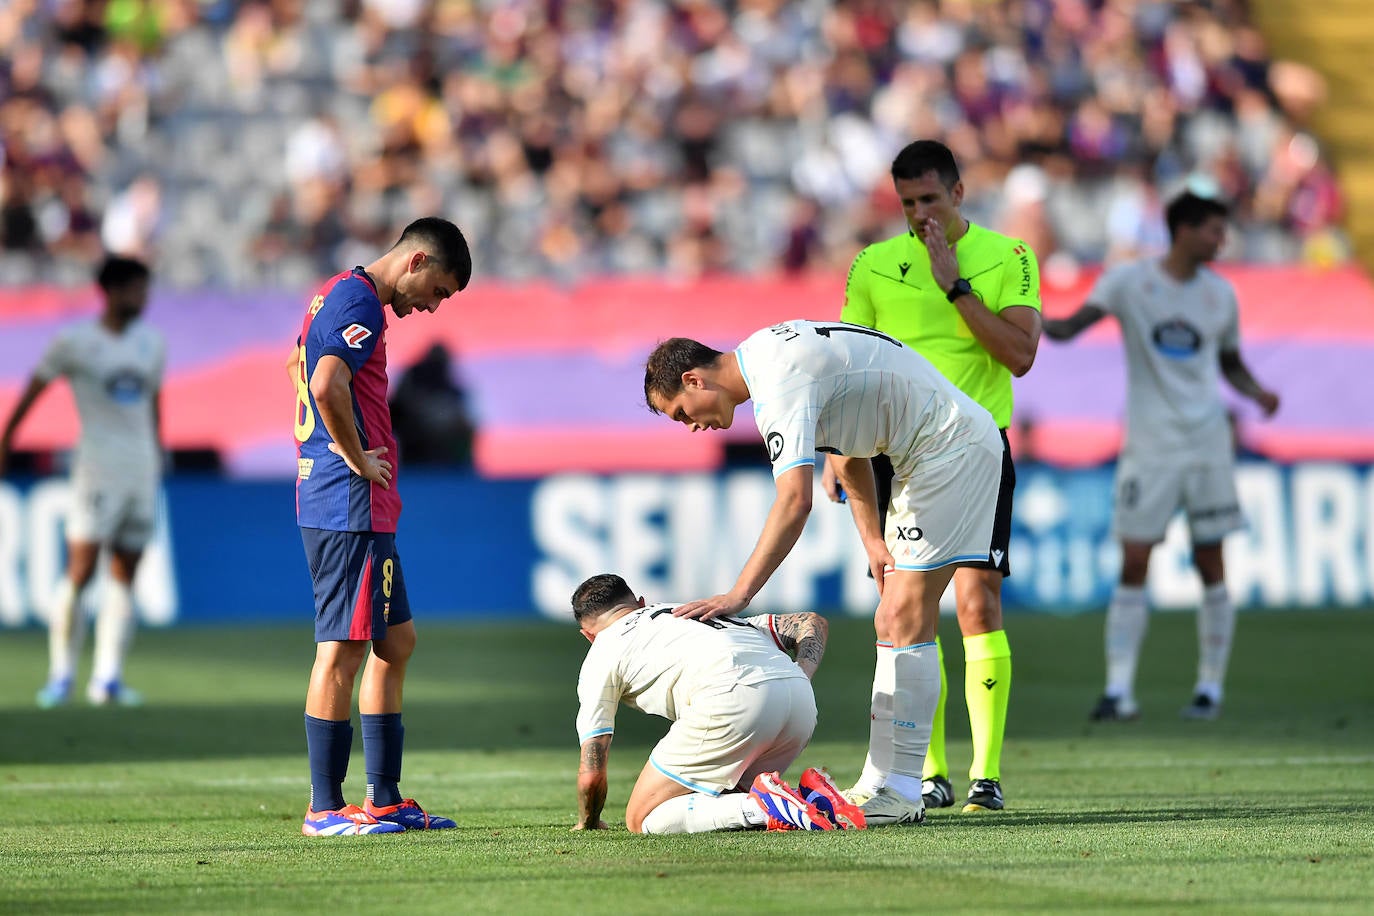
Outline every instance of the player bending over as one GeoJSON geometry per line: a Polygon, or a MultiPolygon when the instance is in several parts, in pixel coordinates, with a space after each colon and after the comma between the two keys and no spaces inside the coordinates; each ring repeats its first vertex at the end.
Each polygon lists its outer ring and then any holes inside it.
{"type": "Polygon", "coordinates": [[[607,829],[601,818],[607,795],[607,761],[618,703],[669,719],[673,725],[651,754],[632,791],[626,809],[626,824],[631,832],[653,834],[688,833],[746,829],[793,830],[863,829],[863,812],[847,802],[822,770],[807,769],[797,790],[779,776],[807,746],[816,723],[816,705],[810,682],[823,656],[827,637],[827,621],[813,613],[699,620],[672,616],[673,604],[647,606],[618,575],[601,574],[584,581],[571,596],[574,616],[591,646],[580,672],[577,727],[581,745],[578,829],[607,829]]]}

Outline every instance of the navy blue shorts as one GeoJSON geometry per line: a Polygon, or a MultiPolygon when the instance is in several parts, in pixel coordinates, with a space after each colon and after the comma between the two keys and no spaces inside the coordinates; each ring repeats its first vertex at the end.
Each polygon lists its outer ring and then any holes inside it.
{"type": "Polygon", "coordinates": [[[412,619],[394,534],[379,532],[347,532],[302,527],[300,531],[313,583],[316,614],[315,635],[316,642],[385,639],[388,625],[400,624],[412,619]]]}

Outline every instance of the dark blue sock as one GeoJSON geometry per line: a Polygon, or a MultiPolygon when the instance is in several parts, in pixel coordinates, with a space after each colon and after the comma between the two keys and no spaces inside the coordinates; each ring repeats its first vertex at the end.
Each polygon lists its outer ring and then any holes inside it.
{"type": "Polygon", "coordinates": [[[319,719],[306,714],[305,719],[306,733],[311,775],[311,811],[336,810],[345,806],[342,785],[346,776],[352,745],[353,729],[349,720],[340,721],[319,719]]]}
{"type": "Polygon", "coordinates": [[[403,800],[398,785],[401,777],[404,731],[401,713],[386,714],[365,714],[361,715],[368,797],[375,806],[388,806],[397,804],[403,800]]]}

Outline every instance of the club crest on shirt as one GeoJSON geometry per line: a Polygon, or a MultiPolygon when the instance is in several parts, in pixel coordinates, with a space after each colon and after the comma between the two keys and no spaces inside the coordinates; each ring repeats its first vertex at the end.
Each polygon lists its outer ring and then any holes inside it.
{"type": "Polygon", "coordinates": [[[1175,358],[1186,358],[1198,352],[1202,344],[1202,334],[1183,318],[1174,318],[1154,326],[1152,333],[1152,339],[1157,349],[1165,355],[1175,358]]]}
{"type": "Polygon", "coordinates": [[[374,333],[368,328],[355,322],[343,330],[341,335],[347,345],[353,349],[361,349],[362,343],[374,333]]]}
{"type": "Polygon", "coordinates": [[[105,379],[106,392],[112,400],[124,404],[130,404],[138,402],[145,394],[145,381],[142,375],[133,369],[121,368],[113,373],[105,379]]]}
{"type": "Polygon", "coordinates": [[[766,437],[765,442],[770,462],[776,462],[784,450],[784,438],[780,433],[774,432],[770,432],[766,437]]]}

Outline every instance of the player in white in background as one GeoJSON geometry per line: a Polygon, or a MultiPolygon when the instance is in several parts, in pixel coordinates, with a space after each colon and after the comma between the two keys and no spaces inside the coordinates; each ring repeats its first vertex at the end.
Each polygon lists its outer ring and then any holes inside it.
{"type": "Polygon", "coordinates": [[[44,389],[59,376],[69,380],[82,428],[71,467],[71,504],[66,524],[68,568],[49,612],[49,677],[37,696],[39,706],[50,707],[67,703],[86,626],[79,614],[79,595],[93,577],[102,545],[110,548],[110,577],[102,594],[97,615],[95,657],[87,694],[91,703],[137,705],[139,696],[123,685],[122,670],[135,622],[131,588],[140,558],[153,533],[160,476],[159,398],[165,359],[165,342],[160,333],[140,319],[148,298],[150,272],[141,261],[112,255],[101,265],[96,278],[105,301],[101,316],[68,326],[52,341],[10,416],[0,439],[0,474],[17,428],[44,389]]]}
{"type": "Polygon", "coordinates": [[[1223,203],[1185,192],[1170,203],[1165,214],[1172,242],[1164,258],[1141,260],[1110,269],[1101,276],[1083,307],[1068,318],[1044,322],[1044,332],[1053,340],[1069,340],[1109,313],[1119,321],[1126,353],[1128,398],[1125,440],[1117,469],[1114,527],[1123,551],[1120,581],[1109,604],[1105,629],[1106,689],[1090,716],[1095,720],[1129,720],[1139,716],[1133,685],[1148,618],[1145,584],[1152,547],[1163,539],[1168,521],[1180,507],[1187,513],[1196,567],[1203,582],[1203,600],[1198,618],[1199,660],[1193,699],[1181,712],[1186,718],[1211,719],[1219,713],[1236,616],[1224,582],[1222,539],[1243,525],[1234,478],[1234,442],[1217,380],[1220,375],[1270,417],[1278,409],[1279,397],[1256,381],[1239,354],[1238,304],[1232,285],[1204,265],[1215,258],[1225,238],[1227,208],[1223,203]]]}
{"type": "Polygon", "coordinates": [[[644,393],[650,408],[695,430],[729,428],[738,405],[753,398],[755,420],[772,463],[777,496],[754,550],[730,592],[677,608],[678,615],[712,620],[744,609],[796,544],[811,508],[816,451],[832,455],[880,593],[875,622],[877,653],[872,698],[869,754],[859,781],[846,795],[862,807],[870,826],[923,821],[922,771],[941,685],[935,638],[940,598],[958,566],[988,561],[1001,479],[1003,441],[990,413],[956,388],[921,355],[882,333],[854,324],[793,320],[758,331],[728,354],[683,337],[665,341],[648,357],[644,393]],[[884,531],[879,524],[871,457],[886,453],[894,467],[894,488],[884,531]]]}
{"type": "Polygon", "coordinates": [[[572,595],[573,613],[591,645],[579,675],[577,728],[582,749],[578,780],[579,816],[575,829],[606,829],[601,817],[607,797],[607,759],[619,703],[674,722],[655,748],[633,788],[626,809],[626,824],[632,832],[658,834],[765,828],[772,830],[864,828],[863,814],[845,800],[822,770],[808,769],[795,790],[780,775],[807,746],[816,723],[816,706],[810,682],[825,651],[827,622],[817,614],[768,615],[747,619],[693,620],[672,616],[672,603],[647,607],[620,576],[605,573],[584,581],[572,595]]]}

